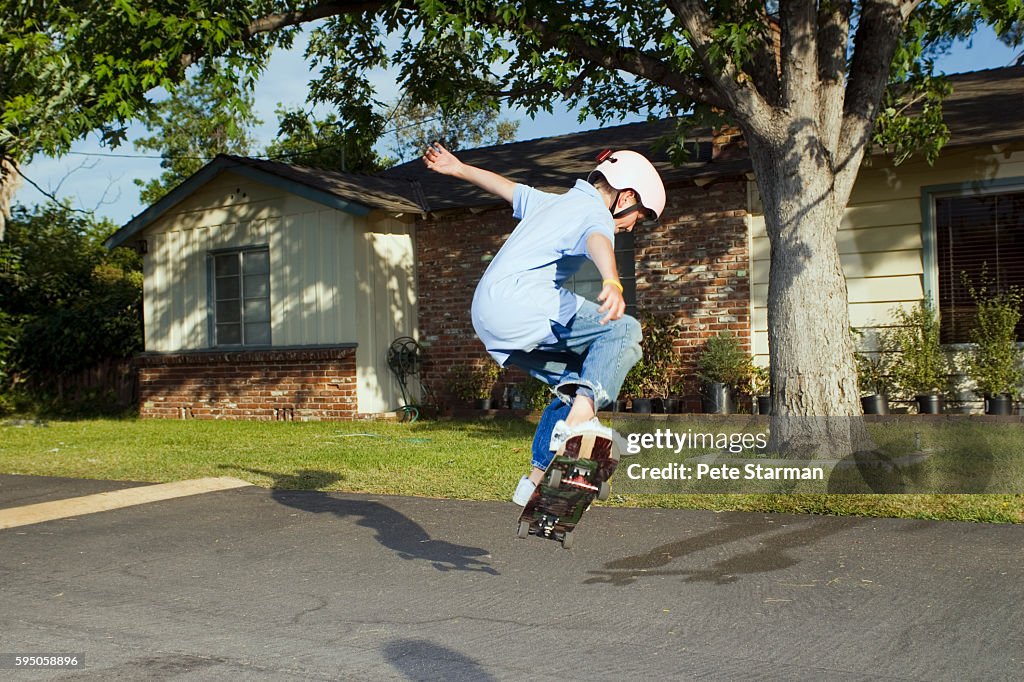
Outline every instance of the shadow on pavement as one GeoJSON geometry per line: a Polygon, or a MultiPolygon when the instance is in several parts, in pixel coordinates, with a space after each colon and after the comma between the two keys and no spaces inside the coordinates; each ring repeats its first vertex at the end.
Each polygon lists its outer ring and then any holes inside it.
{"type": "Polygon", "coordinates": [[[295,490],[315,482],[320,488],[339,480],[341,476],[327,472],[302,470],[290,475],[240,467],[228,467],[234,469],[270,477],[274,480],[272,498],[283,505],[311,513],[330,513],[340,518],[357,517],[357,525],[375,530],[375,539],[382,545],[394,551],[401,559],[429,561],[439,571],[457,570],[481,572],[498,576],[498,571],[477,557],[490,557],[489,550],[453,544],[442,540],[435,540],[418,524],[404,515],[377,501],[342,499],[328,493],[311,490],[295,490]]]}
{"type": "Polygon", "coordinates": [[[495,679],[475,660],[451,649],[420,639],[401,639],[389,643],[384,649],[384,655],[388,662],[409,679],[418,681],[429,680],[471,680],[475,682],[487,682],[495,679]]]}
{"type": "Polygon", "coordinates": [[[816,518],[796,521],[802,527],[770,536],[758,548],[716,561],[709,567],[660,570],[676,561],[705,550],[781,529],[781,524],[749,513],[736,512],[721,514],[722,526],[693,537],[659,546],[644,554],[632,556],[606,563],[603,570],[589,571],[594,576],[585,580],[584,585],[605,583],[617,586],[628,586],[642,578],[657,576],[681,576],[688,582],[707,582],[720,585],[736,582],[741,575],[768,572],[785,569],[800,562],[789,551],[810,545],[825,537],[851,528],[858,523],[849,519],[816,518]]]}

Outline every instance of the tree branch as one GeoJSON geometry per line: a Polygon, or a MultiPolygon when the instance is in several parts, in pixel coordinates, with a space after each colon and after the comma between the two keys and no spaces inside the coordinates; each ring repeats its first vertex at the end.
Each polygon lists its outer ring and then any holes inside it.
{"type": "Polygon", "coordinates": [[[760,43],[757,47],[750,64],[744,65],[754,78],[755,86],[765,99],[773,106],[778,106],[780,102],[780,53],[779,46],[780,28],[777,20],[768,13],[766,8],[762,7],[759,11],[759,16],[767,31],[767,40],[760,43]]]}
{"type": "Polygon", "coordinates": [[[923,0],[866,0],[863,5],[855,38],[855,52],[851,63],[845,98],[843,119],[839,139],[837,185],[846,191],[850,189],[858,171],[864,150],[870,139],[883,95],[888,83],[891,65],[907,18],[923,0]]]}
{"type": "MultiPolygon", "coordinates": [[[[274,32],[285,28],[344,14],[353,14],[377,10],[389,4],[386,0],[334,0],[292,12],[269,14],[254,20],[241,33],[241,39],[246,40],[260,34],[274,32]]],[[[205,53],[198,51],[181,55],[181,66],[183,70],[203,57],[205,53]]]]}
{"type": "Polygon", "coordinates": [[[844,90],[851,15],[853,7],[851,0],[836,0],[822,3],[818,11],[817,25],[818,29],[817,60],[819,85],[818,108],[821,113],[821,135],[823,145],[834,154],[837,150],[843,118],[844,90]]]}
{"type": "MultiPolygon", "coordinates": [[[[704,82],[673,69],[671,65],[640,50],[630,48],[599,46],[591,44],[578,35],[560,32],[540,20],[529,17],[524,20],[524,26],[530,30],[545,47],[563,50],[572,56],[596,66],[624,71],[689,96],[696,102],[720,106],[724,103],[718,101],[704,82]]],[[[493,12],[485,14],[488,23],[510,30],[514,29],[493,12]]],[[[574,83],[577,88],[582,84],[574,83]]]]}
{"type": "Polygon", "coordinates": [[[775,118],[773,108],[757,90],[749,78],[726,56],[722,65],[711,62],[708,52],[713,43],[713,24],[704,0],[667,0],[667,4],[686,29],[694,50],[701,62],[704,71],[722,101],[722,108],[728,110],[749,130],[771,135],[775,118]]]}
{"type": "MultiPolygon", "coordinates": [[[[782,106],[792,109],[798,105],[813,106],[817,104],[814,97],[807,95],[816,89],[818,77],[818,48],[816,34],[817,24],[816,3],[809,0],[780,0],[782,95],[782,106]]],[[[794,113],[800,116],[808,116],[811,112],[803,111],[794,113]]]]}

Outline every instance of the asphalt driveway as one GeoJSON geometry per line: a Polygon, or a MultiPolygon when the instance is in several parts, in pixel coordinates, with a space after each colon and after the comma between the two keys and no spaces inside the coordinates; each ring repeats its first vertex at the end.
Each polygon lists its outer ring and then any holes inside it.
{"type": "MultiPolygon", "coordinates": [[[[0,653],[79,653],[85,664],[72,670],[0,671],[3,679],[173,679],[520,680],[524,679],[821,680],[1017,680],[1024,665],[1024,526],[689,511],[594,508],[582,522],[572,551],[544,539],[517,540],[513,504],[268,490],[247,487],[0,530],[0,583],[3,597],[0,653]]],[[[57,499],[139,484],[0,476],[0,507],[57,499]]]]}

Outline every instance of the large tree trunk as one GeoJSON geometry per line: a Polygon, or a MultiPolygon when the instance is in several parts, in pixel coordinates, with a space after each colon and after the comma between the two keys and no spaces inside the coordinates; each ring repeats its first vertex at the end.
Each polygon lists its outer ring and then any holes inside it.
{"type": "Polygon", "coordinates": [[[5,155],[0,154],[0,242],[4,239],[7,218],[10,216],[10,206],[15,193],[20,185],[20,175],[14,162],[5,155]]]}
{"type": "Polygon", "coordinates": [[[762,198],[767,231],[771,246],[768,303],[769,355],[773,399],[771,427],[772,450],[796,457],[826,456],[841,458],[868,447],[863,429],[849,320],[847,289],[835,239],[849,193],[835,187],[836,173],[832,154],[822,146],[811,125],[794,124],[791,138],[776,141],[750,137],[750,151],[762,198]]]}

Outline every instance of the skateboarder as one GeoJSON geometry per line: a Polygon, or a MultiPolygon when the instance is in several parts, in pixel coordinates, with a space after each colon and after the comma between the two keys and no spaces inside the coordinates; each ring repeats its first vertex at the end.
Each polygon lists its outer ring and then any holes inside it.
{"type": "Polygon", "coordinates": [[[641,357],[639,322],[627,315],[614,255],[614,233],[631,230],[640,221],[656,221],[665,209],[665,189],[656,168],[638,152],[605,150],[587,181],[580,180],[564,194],[551,194],[517,183],[495,173],[462,162],[438,142],[428,148],[422,159],[431,170],[469,182],[509,202],[519,223],[489,265],[476,289],[472,305],[472,319],[475,331],[499,366],[518,366],[551,387],[555,396],[542,415],[532,444],[532,471],[519,482],[512,500],[521,506],[527,503],[561,443],[571,435],[592,430],[610,439],[612,432],[597,421],[596,411],[614,402],[627,373],[641,357]],[[585,258],[593,261],[604,281],[597,305],[561,287],[579,268],[585,258]]]}

